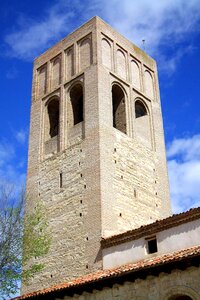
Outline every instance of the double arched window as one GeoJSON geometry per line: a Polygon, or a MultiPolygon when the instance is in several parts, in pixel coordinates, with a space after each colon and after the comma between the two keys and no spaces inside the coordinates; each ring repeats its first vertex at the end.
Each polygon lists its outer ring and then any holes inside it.
{"type": "Polygon", "coordinates": [[[126,115],[125,94],[124,93],[120,86],[116,84],[115,83],[112,87],[112,99],[113,117],[113,127],[117,129],[126,134],[127,133],[126,116],[126,115]]]}
{"type": "Polygon", "coordinates": [[[146,115],[147,115],[147,111],[144,105],[141,101],[137,100],[135,103],[135,117],[137,118],[142,117],[146,115]]]}
{"type": "Polygon", "coordinates": [[[135,113],[135,122],[134,126],[135,130],[135,136],[138,141],[149,148],[153,147],[152,146],[151,129],[150,115],[146,105],[141,99],[136,99],[134,107],[135,113]]]}
{"type": "Polygon", "coordinates": [[[59,121],[60,107],[59,109],[60,104],[59,97],[57,96],[52,96],[46,104],[45,110],[45,114],[44,135],[44,139],[45,143],[44,150],[45,154],[55,153],[59,151],[59,121]]]}
{"type": "Polygon", "coordinates": [[[83,121],[84,120],[83,113],[83,88],[81,84],[79,83],[75,84],[70,90],[70,99],[68,107],[68,123],[69,127],[72,127],[77,124],[83,121]]]}
{"type": "Polygon", "coordinates": [[[52,98],[54,99],[50,100],[47,106],[48,120],[48,137],[51,138],[52,138],[58,135],[59,133],[59,102],[58,98],[52,98]]]}

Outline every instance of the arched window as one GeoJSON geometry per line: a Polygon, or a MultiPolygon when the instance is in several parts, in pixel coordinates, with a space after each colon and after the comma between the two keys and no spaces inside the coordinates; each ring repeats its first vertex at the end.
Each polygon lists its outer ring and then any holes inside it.
{"type": "Polygon", "coordinates": [[[80,46],[80,70],[84,70],[86,68],[91,65],[92,61],[92,47],[91,38],[89,37],[81,41],[80,46]]]}
{"type": "Polygon", "coordinates": [[[49,120],[49,134],[50,138],[54,138],[53,137],[58,135],[59,131],[59,103],[58,99],[52,99],[49,103],[47,107],[48,116],[49,120]]]}
{"type": "Polygon", "coordinates": [[[117,63],[117,72],[120,76],[121,77],[126,79],[126,58],[124,52],[122,50],[118,49],[117,52],[116,58],[118,59],[116,59],[117,63]]]}
{"type": "Polygon", "coordinates": [[[145,70],[144,75],[144,82],[145,92],[148,97],[153,98],[154,98],[154,93],[153,78],[151,73],[147,70],[145,70]]]}
{"type": "Polygon", "coordinates": [[[131,74],[131,80],[134,86],[138,88],[139,90],[140,88],[140,69],[138,63],[136,61],[132,60],[131,63],[131,70],[130,68],[131,74]]]}
{"type": "Polygon", "coordinates": [[[199,293],[196,291],[191,287],[184,285],[176,285],[175,282],[172,288],[172,286],[167,289],[163,295],[162,300],[195,300],[199,299],[199,293]]]}
{"type": "Polygon", "coordinates": [[[70,127],[79,123],[83,121],[84,120],[83,115],[83,88],[81,84],[76,84],[70,91],[70,98],[71,106],[71,110],[70,110],[72,115],[70,116],[68,116],[71,121],[69,121],[70,125],[71,125],[70,127]]]}
{"type": "Polygon", "coordinates": [[[103,65],[110,69],[112,69],[112,53],[111,46],[109,42],[109,41],[104,38],[102,40],[102,61],[103,65]]]}
{"type": "Polygon", "coordinates": [[[51,85],[52,89],[53,89],[59,85],[61,81],[61,60],[60,56],[58,57],[56,57],[52,62],[52,66],[51,73],[52,71],[51,80],[51,85]]]}
{"type": "Polygon", "coordinates": [[[192,300],[192,298],[186,295],[181,295],[177,296],[173,296],[172,298],[169,299],[172,300],[192,300]]]}
{"type": "Polygon", "coordinates": [[[117,129],[126,134],[126,113],[125,96],[123,90],[116,84],[114,84],[112,88],[112,98],[113,116],[113,127],[117,129]]]}
{"type": "Polygon", "coordinates": [[[67,79],[70,79],[74,74],[74,48],[72,47],[68,49],[67,49],[65,53],[66,57],[66,71],[67,79]]]}
{"type": "Polygon", "coordinates": [[[137,118],[147,115],[147,111],[143,103],[138,100],[138,101],[135,102],[135,114],[136,118],[137,118]]]}
{"type": "Polygon", "coordinates": [[[150,114],[149,114],[145,105],[141,100],[136,100],[135,103],[134,107],[135,111],[135,136],[137,140],[137,141],[150,148],[151,148],[152,144],[151,131],[150,114]]]}

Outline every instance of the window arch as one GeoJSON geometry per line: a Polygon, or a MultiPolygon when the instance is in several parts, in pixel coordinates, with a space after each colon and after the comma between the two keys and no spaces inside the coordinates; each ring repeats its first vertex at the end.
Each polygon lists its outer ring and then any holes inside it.
{"type": "Polygon", "coordinates": [[[151,98],[154,98],[154,93],[153,78],[151,73],[147,70],[145,70],[144,75],[145,91],[146,95],[151,98]]]}
{"type": "Polygon", "coordinates": [[[92,48],[91,39],[92,38],[88,37],[84,39],[83,39],[80,44],[80,70],[83,70],[91,65],[92,61],[92,48]]]}
{"type": "Polygon", "coordinates": [[[68,116],[68,123],[70,127],[71,127],[83,121],[84,120],[83,115],[83,88],[81,84],[79,83],[78,83],[71,88],[70,93],[70,106],[68,116]]]}
{"type": "Polygon", "coordinates": [[[170,300],[194,300],[192,298],[186,295],[176,295],[178,296],[174,296],[169,299],[170,300]]]}
{"type": "Polygon", "coordinates": [[[142,100],[136,99],[136,102],[135,100],[133,108],[135,115],[135,136],[137,140],[137,141],[150,148],[152,147],[152,143],[151,128],[150,114],[148,110],[146,105],[144,104],[142,100]]]}
{"type": "Polygon", "coordinates": [[[49,127],[48,133],[50,138],[52,138],[58,135],[59,133],[59,100],[56,98],[54,98],[50,101],[49,102],[47,106],[47,110],[49,123],[48,129],[49,127]]]}
{"type": "Polygon", "coordinates": [[[112,100],[113,118],[113,127],[117,129],[126,134],[127,132],[127,128],[126,130],[127,125],[126,124],[126,110],[125,99],[125,95],[123,91],[119,85],[115,84],[112,87],[112,100]]]}
{"type": "Polygon", "coordinates": [[[58,57],[54,58],[52,62],[52,69],[51,71],[52,75],[51,82],[52,80],[51,85],[53,89],[58,85],[61,83],[61,59],[59,55],[58,57]]]}
{"type": "Polygon", "coordinates": [[[107,67],[107,68],[112,69],[112,50],[111,45],[109,41],[107,39],[103,38],[101,43],[102,45],[102,64],[107,67]]]}
{"type": "Polygon", "coordinates": [[[179,285],[173,285],[173,287],[169,287],[163,294],[161,299],[164,300],[198,300],[199,298],[199,293],[197,292],[191,287],[179,285]]]}
{"type": "Polygon", "coordinates": [[[119,50],[118,48],[116,57],[117,59],[117,72],[120,76],[121,77],[126,79],[126,59],[125,54],[120,48],[119,50]]]}
{"type": "Polygon", "coordinates": [[[135,103],[135,116],[136,118],[143,117],[143,116],[147,115],[147,111],[145,106],[144,105],[141,101],[137,100],[135,103]]]}

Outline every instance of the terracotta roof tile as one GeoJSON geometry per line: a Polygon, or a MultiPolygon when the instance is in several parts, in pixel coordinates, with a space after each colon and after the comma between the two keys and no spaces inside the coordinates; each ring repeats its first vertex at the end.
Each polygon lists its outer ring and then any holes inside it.
{"type": "Polygon", "coordinates": [[[186,249],[176,252],[155,257],[148,258],[144,260],[138,261],[137,263],[127,264],[114,269],[104,270],[94,273],[86,275],[80,278],[75,279],[71,281],[56,285],[49,288],[20,296],[13,299],[18,300],[23,300],[33,298],[37,296],[47,295],[48,294],[54,292],[67,290],[73,287],[74,288],[86,285],[92,283],[101,281],[109,278],[121,276],[127,273],[140,271],[154,267],[166,264],[173,262],[180,261],[186,258],[191,258],[200,255],[200,246],[196,246],[191,248],[186,249]]]}
{"type": "Polygon", "coordinates": [[[126,241],[137,239],[141,237],[151,235],[164,230],[195,220],[200,219],[200,207],[196,208],[194,208],[182,213],[173,215],[167,218],[161,220],[157,220],[157,221],[147,225],[144,225],[138,228],[105,238],[102,238],[101,243],[102,247],[105,248],[109,247],[113,245],[120,244],[126,241]]]}

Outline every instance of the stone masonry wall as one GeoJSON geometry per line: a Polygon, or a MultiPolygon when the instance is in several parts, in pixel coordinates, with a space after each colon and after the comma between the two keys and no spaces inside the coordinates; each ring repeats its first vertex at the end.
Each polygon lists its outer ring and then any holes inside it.
{"type": "Polygon", "coordinates": [[[66,150],[62,153],[45,160],[41,163],[38,177],[38,192],[45,207],[45,211],[48,218],[51,235],[51,248],[47,256],[40,260],[45,266],[44,270],[35,276],[31,284],[32,291],[43,287],[60,282],[61,278],[64,280],[79,276],[85,271],[87,263],[85,255],[85,245],[84,240],[86,240],[87,234],[84,225],[84,219],[88,209],[84,199],[86,181],[81,177],[84,166],[84,155],[81,151],[82,147],[81,142],[75,146],[66,150]],[[62,172],[62,187],[60,187],[60,175],[62,172]]]}
{"type": "Polygon", "coordinates": [[[32,211],[37,201],[42,202],[45,207],[46,214],[51,232],[51,243],[50,250],[44,258],[35,258],[36,262],[44,263],[45,267],[43,271],[37,274],[28,285],[22,284],[22,292],[26,293],[69,280],[102,268],[101,249],[100,250],[101,229],[100,188],[98,120],[97,89],[97,78],[95,46],[95,23],[93,19],[76,32],[41,56],[35,61],[32,100],[30,137],[29,142],[29,155],[27,185],[27,192],[28,196],[26,206],[27,213],[32,211]],[[84,102],[84,120],[69,130],[67,123],[67,113],[70,87],[77,83],[81,83],[84,88],[83,94],[84,102]],[[56,97],[59,102],[59,134],[47,141],[48,121],[47,107],[49,102],[56,97]],[[55,139],[58,147],[54,146],[55,139]]]}
{"type": "Polygon", "coordinates": [[[161,199],[159,197],[156,193],[157,189],[155,184],[158,184],[158,176],[156,170],[156,156],[150,149],[116,131],[115,134],[116,141],[114,145],[113,162],[115,170],[114,175],[114,187],[116,194],[116,204],[114,209],[116,217],[118,218],[118,231],[123,232],[127,230],[139,227],[145,224],[150,223],[160,218],[161,199]]]}
{"type": "Polygon", "coordinates": [[[98,83],[99,89],[100,146],[101,164],[101,185],[102,197],[101,201],[102,221],[102,236],[106,237],[121,232],[167,217],[171,214],[170,202],[163,129],[159,93],[156,64],[153,60],[102,21],[97,18],[97,42],[97,57],[100,62],[99,67],[99,79],[98,83]],[[113,127],[112,85],[118,86],[124,95],[126,115],[126,135],[113,127]],[[136,118],[135,111],[135,102],[139,100],[146,107],[147,115],[142,118],[136,118]]]}

